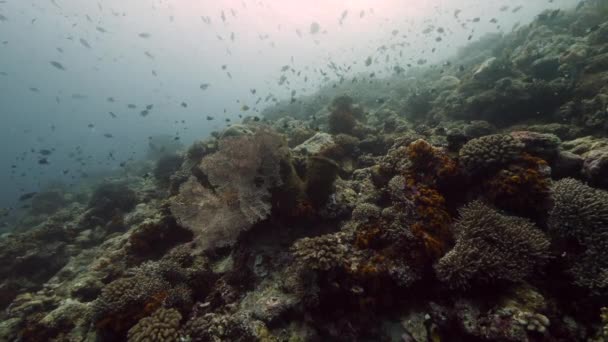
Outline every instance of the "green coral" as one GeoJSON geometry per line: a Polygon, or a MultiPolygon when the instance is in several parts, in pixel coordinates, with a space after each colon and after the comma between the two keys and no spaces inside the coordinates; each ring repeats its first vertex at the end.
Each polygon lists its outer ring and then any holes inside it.
{"type": "Polygon", "coordinates": [[[461,164],[469,173],[474,174],[482,173],[487,171],[491,171],[502,166],[504,166],[516,160],[522,152],[523,145],[517,140],[510,135],[496,134],[473,139],[466,143],[459,152],[459,159],[461,164]]]}
{"type": "Polygon", "coordinates": [[[548,258],[549,242],[541,231],[536,228],[533,223],[525,219],[502,214],[479,201],[474,201],[460,210],[460,217],[454,226],[456,241],[454,248],[441,258],[435,267],[436,273],[440,280],[455,288],[466,288],[474,283],[479,284],[506,281],[516,282],[525,279],[545,264],[548,258]]]}
{"type": "Polygon", "coordinates": [[[180,340],[179,331],[180,323],[182,316],[177,310],[173,309],[160,308],[150,316],[142,319],[128,331],[128,342],[176,342],[180,340]]]}

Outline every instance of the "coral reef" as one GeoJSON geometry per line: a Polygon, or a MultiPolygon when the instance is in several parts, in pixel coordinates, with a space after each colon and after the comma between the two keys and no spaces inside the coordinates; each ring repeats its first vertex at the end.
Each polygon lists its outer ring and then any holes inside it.
{"type": "Polygon", "coordinates": [[[134,191],[124,184],[118,183],[106,183],[98,186],[93,193],[89,201],[89,210],[88,215],[92,218],[97,218],[103,220],[108,220],[116,216],[127,212],[133,209],[137,203],[137,196],[134,191]]]}
{"type": "Polygon", "coordinates": [[[440,65],[394,68],[396,74],[327,82],[317,93],[285,100],[270,97],[261,117],[248,117],[191,145],[185,152],[174,136],[151,137],[148,159],[77,187],[54,186],[23,200],[20,216],[9,222],[0,239],[0,341],[520,341],[598,341],[608,339],[608,198],[607,33],[606,12],[600,1],[585,1],[575,10],[542,12],[533,22],[508,33],[483,36],[440,65]]]}
{"type": "Polygon", "coordinates": [[[530,222],[521,218],[504,215],[478,201],[469,204],[461,209],[459,218],[454,227],[456,243],[453,249],[440,259],[436,266],[437,275],[440,280],[455,288],[464,288],[476,284],[483,284],[503,281],[518,282],[532,275],[545,264],[549,256],[549,242],[542,232],[530,222]]]}
{"type": "Polygon", "coordinates": [[[128,331],[128,341],[137,342],[149,341],[152,342],[159,342],[163,341],[172,342],[176,342],[180,340],[179,332],[180,324],[182,317],[178,311],[174,309],[159,308],[150,316],[142,319],[128,331]]]}
{"type": "Polygon", "coordinates": [[[163,186],[168,186],[172,175],[178,170],[179,170],[183,161],[183,156],[176,154],[168,154],[162,156],[157,162],[153,173],[156,180],[163,186]]]}
{"type": "Polygon", "coordinates": [[[509,164],[517,159],[522,152],[523,146],[520,142],[510,135],[495,134],[474,139],[464,145],[459,152],[459,161],[464,168],[471,174],[476,174],[493,171],[498,168],[509,164]]]}
{"type": "Polygon", "coordinates": [[[571,252],[567,255],[567,262],[570,266],[568,271],[571,275],[574,283],[590,290],[595,293],[605,293],[608,288],[608,251],[607,247],[608,221],[608,192],[592,188],[574,179],[567,178],[557,181],[552,188],[554,205],[549,214],[548,223],[549,233],[556,239],[570,245],[571,252]]]}

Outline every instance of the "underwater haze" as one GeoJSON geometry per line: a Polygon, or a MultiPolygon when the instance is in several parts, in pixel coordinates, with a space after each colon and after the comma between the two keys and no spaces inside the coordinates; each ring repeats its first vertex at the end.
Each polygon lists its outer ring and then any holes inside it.
{"type": "Polygon", "coordinates": [[[227,0],[223,1],[151,0],[0,0],[0,313],[0,341],[141,342],[442,342],[517,342],[608,341],[608,0],[309,0],[227,0]]]}
{"type": "Polygon", "coordinates": [[[0,149],[3,191],[0,200],[1,207],[17,207],[16,198],[25,193],[36,192],[50,182],[58,181],[74,187],[87,175],[120,168],[120,164],[144,157],[150,135],[170,135],[187,144],[227,125],[226,119],[237,121],[239,115],[256,115],[274,101],[314,92],[321,85],[362,72],[375,72],[379,78],[390,74],[395,66],[417,65],[417,61],[438,62],[454,54],[457,48],[490,32],[509,32],[515,24],[524,25],[543,9],[568,5],[569,1],[508,2],[490,1],[315,1],[128,1],[7,1],[0,2],[0,52],[0,80],[3,120],[0,149]],[[49,157],[38,154],[43,149],[54,151],[49,157]],[[375,60],[371,66],[364,65],[368,56],[375,60]],[[340,67],[340,71],[328,68],[329,62],[340,67]],[[149,104],[153,106],[147,115],[142,113],[149,104]],[[244,104],[252,109],[243,112],[244,104]],[[44,158],[49,164],[38,163],[44,158]],[[311,29],[318,24],[317,33],[311,29]],[[435,32],[440,27],[446,31],[435,32]]]}

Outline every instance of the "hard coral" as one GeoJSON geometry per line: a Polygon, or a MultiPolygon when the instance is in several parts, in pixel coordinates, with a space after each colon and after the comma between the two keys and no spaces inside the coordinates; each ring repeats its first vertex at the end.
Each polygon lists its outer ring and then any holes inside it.
{"type": "Polygon", "coordinates": [[[595,293],[606,293],[608,287],[608,192],[590,187],[574,179],[566,178],[556,182],[552,189],[554,206],[550,212],[548,222],[549,233],[557,240],[572,245],[573,252],[568,254],[569,272],[573,277],[574,283],[595,293]]]}
{"type": "Polygon", "coordinates": [[[447,246],[451,241],[451,234],[449,230],[451,219],[446,204],[446,200],[443,194],[439,191],[440,187],[458,175],[459,171],[456,163],[442,151],[432,146],[424,140],[417,140],[409,145],[406,151],[410,164],[405,175],[407,191],[415,206],[418,220],[411,228],[413,233],[423,241],[430,257],[434,259],[438,258],[445,253],[447,246]]]}
{"type": "Polygon", "coordinates": [[[333,134],[351,134],[357,124],[356,114],[358,114],[353,106],[353,99],[347,96],[341,96],[334,99],[331,106],[331,112],[329,116],[329,131],[333,134]]]}
{"type": "Polygon", "coordinates": [[[306,193],[311,202],[316,208],[324,205],[333,191],[333,184],[338,175],[339,167],[333,160],[326,158],[317,156],[313,156],[308,159],[306,186],[306,193]]]}
{"type": "Polygon", "coordinates": [[[296,259],[309,269],[326,271],[336,267],[343,267],[347,262],[348,258],[352,256],[351,247],[353,238],[346,233],[337,233],[324,235],[312,238],[304,238],[297,241],[292,248],[292,252],[296,259]]]}
{"type": "Polygon", "coordinates": [[[151,316],[143,318],[128,331],[128,342],[176,342],[180,340],[179,328],[182,317],[180,313],[174,309],[158,308],[151,316]]]}
{"type": "Polygon", "coordinates": [[[134,277],[121,278],[110,283],[103,288],[101,294],[94,303],[94,315],[97,328],[111,331],[119,334],[124,333],[141,318],[149,314],[162,305],[163,300],[167,297],[168,284],[164,281],[153,277],[139,276],[134,277]]]}
{"type": "Polygon", "coordinates": [[[550,196],[550,188],[551,182],[548,165],[544,160],[524,154],[520,161],[516,162],[501,170],[483,182],[484,194],[494,205],[501,209],[525,216],[529,216],[536,217],[540,212],[545,212],[550,196]]]}
{"type": "Polygon", "coordinates": [[[478,174],[493,171],[514,161],[520,156],[523,146],[519,141],[509,135],[495,134],[473,139],[466,143],[459,152],[459,160],[461,165],[471,174],[478,174]]]}
{"type": "Polygon", "coordinates": [[[456,241],[454,248],[441,258],[435,267],[438,278],[453,288],[465,288],[475,284],[484,284],[502,281],[517,282],[523,280],[544,265],[548,258],[549,242],[541,231],[536,228],[530,221],[517,217],[504,215],[478,201],[474,201],[460,210],[460,217],[454,226],[456,241]]]}
{"type": "Polygon", "coordinates": [[[168,154],[162,156],[157,162],[153,173],[155,178],[160,185],[165,186],[169,185],[171,177],[175,172],[179,170],[184,159],[181,155],[177,154],[168,154]]]}
{"type": "Polygon", "coordinates": [[[96,217],[105,220],[111,219],[115,215],[127,212],[133,209],[137,202],[137,197],[134,191],[129,188],[126,184],[120,183],[105,183],[98,186],[93,193],[89,201],[89,208],[88,217],[96,217]]]}

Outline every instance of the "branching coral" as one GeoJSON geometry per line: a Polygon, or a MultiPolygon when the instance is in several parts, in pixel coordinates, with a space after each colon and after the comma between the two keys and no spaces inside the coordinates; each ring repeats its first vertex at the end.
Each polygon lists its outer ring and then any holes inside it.
{"type": "Polygon", "coordinates": [[[236,315],[210,313],[199,317],[194,317],[187,322],[184,327],[184,332],[187,340],[195,342],[218,341],[232,341],[237,342],[256,341],[260,339],[256,335],[256,325],[252,318],[244,314],[234,314],[236,315]]]}
{"type": "Polygon", "coordinates": [[[346,233],[337,233],[324,235],[312,238],[304,238],[296,242],[292,248],[292,252],[295,257],[309,269],[326,271],[336,267],[345,267],[348,259],[352,257],[352,237],[346,233]]]}
{"type": "Polygon", "coordinates": [[[473,139],[466,143],[459,152],[459,160],[461,165],[471,174],[476,174],[493,171],[514,161],[519,157],[524,146],[510,135],[495,134],[473,139]]]}
{"type": "Polygon", "coordinates": [[[143,318],[134,326],[128,331],[128,342],[177,342],[180,338],[179,331],[180,323],[182,316],[177,310],[172,309],[159,308],[151,316],[143,318]]]}
{"type": "Polygon", "coordinates": [[[570,257],[571,266],[569,271],[573,276],[574,283],[580,286],[585,287],[596,293],[604,293],[608,288],[608,192],[590,187],[574,179],[566,178],[556,182],[552,189],[554,205],[549,215],[548,224],[550,234],[559,241],[570,241],[584,249],[570,257]]]}
{"type": "Polygon", "coordinates": [[[536,228],[530,221],[517,217],[504,215],[478,201],[469,204],[460,210],[460,218],[454,225],[456,241],[455,247],[439,260],[435,267],[438,278],[453,288],[466,288],[473,284],[482,284],[503,281],[517,282],[526,278],[545,264],[548,258],[549,242],[541,231],[536,228]]]}

